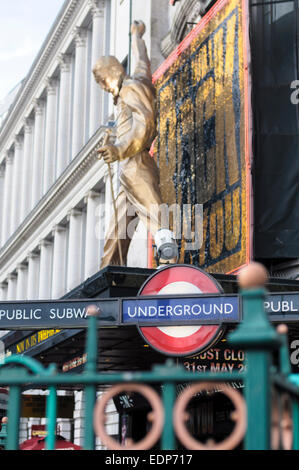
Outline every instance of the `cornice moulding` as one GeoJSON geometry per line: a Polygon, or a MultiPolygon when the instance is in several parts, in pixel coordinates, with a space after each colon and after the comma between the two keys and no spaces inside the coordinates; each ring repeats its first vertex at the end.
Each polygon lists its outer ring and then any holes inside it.
{"type": "Polygon", "coordinates": [[[186,34],[186,28],[187,22],[192,22],[201,15],[205,14],[207,10],[211,7],[215,0],[183,0],[179,5],[174,17],[172,23],[170,30],[167,34],[163,39],[161,43],[161,52],[166,59],[170,54],[181,42],[186,34]]]}
{"type": "Polygon", "coordinates": [[[58,17],[56,21],[45,40],[35,61],[32,66],[27,79],[21,88],[15,100],[13,107],[9,113],[0,130],[0,136],[1,148],[6,145],[7,140],[10,136],[13,129],[19,122],[23,114],[31,105],[32,95],[39,88],[41,77],[46,76],[48,68],[51,66],[51,62],[56,58],[58,48],[61,47],[62,40],[68,33],[72,31],[76,17],[81,8],[86,6],[84,0],[72,0],[65,8],[58,17]]]}

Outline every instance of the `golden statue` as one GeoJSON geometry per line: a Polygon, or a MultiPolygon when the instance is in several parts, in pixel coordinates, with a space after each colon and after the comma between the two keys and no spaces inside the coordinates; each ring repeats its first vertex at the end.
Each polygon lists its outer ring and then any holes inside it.
{"type": "Polygon", "coordinates": [[[132,48],[136,61],[136,66],[132,77],[128,76],[119,61],[114,56],[101,57],[93,69],[94,78],[104,90],[112,94],[114,98],[114,103],[117,107],[116,130],[116,139],[114,143],[106,142],[98,151],[100,155],[108,165],[110,171],[110,164],[115,161],[120,161],[120,186],[118,195],[115,201],[115,208],[105,240],[104,251],[101,263],[101,268],[110,265],[122,265],[122,257],[126,258],[131,238],[127,233],[128,224],[137,216],[151,232],[154,238],[161,228],[159,207],[163,203],[160,190],[158,169],[155,161],[149,154],[150,147],[156,135],[155,90],[151,78],[150,63],[144,41],[142,37],[145,31],[145,24],[141,21],[134,21],[131,27],[132,39],[132,48]],[[136,212],[135,216],[128,214],[128,205],[132,206],[136,212]]]}

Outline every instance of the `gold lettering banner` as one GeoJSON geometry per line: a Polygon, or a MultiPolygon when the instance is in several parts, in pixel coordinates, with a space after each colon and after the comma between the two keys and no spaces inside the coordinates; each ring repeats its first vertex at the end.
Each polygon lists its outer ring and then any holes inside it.
{"type": "MultiPolygon", "coordinates": [[[[41,418],[46,416],[46,395],[31,395],[23,394],[22,398],[21,417],[30,418],[41,418]]],[[[57,416],[60,418],[73,418],[74,404],[74,396],[65,396],[57,395],[57,401],[58,405],[57,408],[57,416]]]]}
{"type": "MultiPolygon", "coordinates": [[[[233,272],[250,260],[249,161],[249,151],[248,124],[249,118],[247,60],[247,27],[246,2],[241,0],[219,0],[154,75],[154,80],[157,91],[158,123],[158,135],[154,147],[154,154],[160,170],[160,184],[163,198],[169,205],[178,204],[182,209],[187,203],[193,208],[197,204],[203,204],[203,215],[198,225],[192,218],[192,230],[202,241],[201,247],[195,250],[185,249],[187,239],[183,237],[178,241],[180,252],[180,263],[194,264],[211,272],[226,273],[233,272]]],[[[180,220],[182,233],[184,236],[184,214],[180,220]]]]}
{"type": "Polygon", "coordinates": [[[14,353],[17,354],[22,354],[30,349],[35,346],[45,341],[49,338],[59,333],[60,333],[61,330],[55,330],[51,329],[53,330],[41,330],[25,339],[16,345],[14,353]]]}

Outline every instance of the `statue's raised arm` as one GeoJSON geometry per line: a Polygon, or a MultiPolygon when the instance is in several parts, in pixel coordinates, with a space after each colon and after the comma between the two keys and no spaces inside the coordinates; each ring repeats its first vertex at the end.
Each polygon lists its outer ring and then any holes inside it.
{"type": "Polygon", "coordinates": [[[144,41],[142,38],[145,32],[145,24],[140,20],[138,21],[134,21],[131,26],[132,47],[132,51],[135,59],[136,65],[133,73],[132,78],[146,78],[151,81],[152,77],[149,56],[148,58],[147,49],[144,41]]]}

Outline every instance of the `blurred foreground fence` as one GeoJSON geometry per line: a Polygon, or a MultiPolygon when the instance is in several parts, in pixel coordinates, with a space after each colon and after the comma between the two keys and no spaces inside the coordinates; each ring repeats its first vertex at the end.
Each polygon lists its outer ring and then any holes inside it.
{"type": "Polygon", "coordinates": [[[87,358],[84,372],[80,374],[71,373],[67,374],[58,373],[54,364],[46,368],[30,357],[13,355],[4,359],[0,366],[0,386],[9,386],[8,423],[4,425],[0,434],[0,444],[4,441],[5,450],[16,450],[19,446],[19,430],[22,390],[23,386],[35,388],[42,386],[48,388],[46,412],[47,427],[46,450],[54,450],[57,413],[57,387],[67,386],[80,384],[84,389],[85,397],[85,432],[84,449],[91,450],[95,448],[95,435],[99,436],[103,444],[109,449],[125,449],[122,445],[106,434],[105,427],[105,409],[109,400],[121,392],[134,392],[142,394],[150,404],[152,409],[148,416],[151,426],[149,433],[139,442],[126,441],[126,449],[142,450],[151,448],[159,441],[161,450],[175,450],[177,439],[187,449],[234,449],[241,441],[245,450],[292,449],[299,450],[299,375],[291,374],[287,342],[287,328],[282,324],[276,330],[269,322],[264,311],[264,301],[265,291],[263,286],[240,292],[243,309],[243,321],[228,339],[232,346],[242,347],[246,353],[246,370],[241,373],[194,373],[186,371],[182,366],[176,366],[171,359],[161,366],[155,366],[150,372],[118,373],[97,373],[98,342],[96,308],[88,307],[89,313],[86,350],[87,358]],[[234,422],[234,428],[231,434],[221,442],[210,441],[203,443],[198,441],[189,433],[187,425],[188,418],[187,407],[193,396],[199,392],[213,390],[216,386],[235,406],[231,418],[234,422]],[[109,384],[109,390],[97,402],[96,397],[97,387],[109,384]],[[244,396],[229,385],[235,381],[244,381],[244,396]],[[189,384],[177,398],[176,396],[176,384],[189,384]],[[149,384],[161,384],[162,394],[161,398],[149,384]],[[279,355],[278,365],[274,366],[274,353],[279,355]]]}

